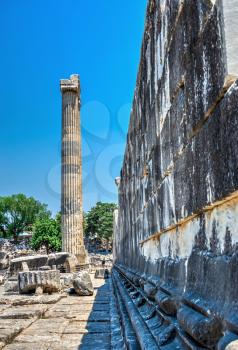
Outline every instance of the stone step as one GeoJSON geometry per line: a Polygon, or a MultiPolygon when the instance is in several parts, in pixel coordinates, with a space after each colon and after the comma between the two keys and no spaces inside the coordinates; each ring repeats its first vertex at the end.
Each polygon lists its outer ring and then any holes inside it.
{"type": "MultiPolygon", "coordinates": [[[[237,339],[237,335],[233,334],[225,334],[220,342],[221,328],[219,320],[215,318],[200,307],[197,307],[191,302],[181,299],[175,302],[174,292],[164,285],[162,286],[145,277],[138,279],[138,275],[121,267],[117,266],[112,273],[112,278],[114,286],[114,292],[117,296],[117,302],[121,316],[122,328],[127,329],[131,327],[139,344],[139,348],[145,349],[188,350],[213,349],[218,348],[214,345],[219,341],[219,349],[226,349],[221,344],[228,344],[229,339],[237,339]]],[[[124,334],[126,341],[128,336],[124,330],[124,334]]]]}

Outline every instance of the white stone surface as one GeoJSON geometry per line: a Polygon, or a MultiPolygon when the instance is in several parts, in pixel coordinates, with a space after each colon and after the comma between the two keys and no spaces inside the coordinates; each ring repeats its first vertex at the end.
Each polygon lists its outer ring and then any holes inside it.
{"type": "Polygon", "coordinates": [[[225,27],[224,25],[225,35],[226,44],[227,64],[227,71],[228,75],[233,75],[238,76],[238,0],[223,0],[223,5],[224,21],[225,27]]]}
{"type": "MultiPolygon", "coordinates": [[[[154,263],[160,258],[171,256],[173,258],[177,258],[175,257],[186,259],[191,255],[195,242],[195,238],[198,234],[201,228],[201,218],[198,216],[191,219],[177,227],[163,233],[156,238],[152,238],[148,240],[141,245],[141,252],[144,257],[154,263]]],[[[238,197],[235,197],[222,204],[215,206],[210,210],[209,210],[204,213],[206,237],[208,246],[211,238],[212,238],[214,228],[216,228],[217,238],[219,242],[221,252],[223,252],[225,248],[227,230],[230,233],[232,246],[238,241],[238,233],[237,229],[238,225],[238,197]]]]}

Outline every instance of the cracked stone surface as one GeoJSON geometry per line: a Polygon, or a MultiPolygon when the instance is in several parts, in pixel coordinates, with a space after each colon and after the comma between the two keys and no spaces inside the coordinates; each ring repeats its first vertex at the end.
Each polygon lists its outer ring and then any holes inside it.
{"type": "Polygon", "coordinates": [[[97,350],[110,349],[110,309],[109,305],[110,297],[110,283],[100,280],[96,280],[92,277],[94,288],[94,295],[82,297],[75,295],[67,295],[61,294],[36,296],[34,295],[4,295],[0,289],[0,349],[9,350],[50,350],[60,350],[93,349],[97,350]]]}

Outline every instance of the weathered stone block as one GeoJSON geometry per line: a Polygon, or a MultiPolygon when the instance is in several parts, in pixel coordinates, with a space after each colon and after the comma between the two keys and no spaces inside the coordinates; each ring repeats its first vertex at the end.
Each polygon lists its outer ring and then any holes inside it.
{"type": "Polygon", "coordinates": [[[89,273],[85,271],[83,271],[76,275],[76,276],[73,281],[73,286],[76,292],[79,296],[88,296],[93,295],[94,291],[93,285],[90,277],[89,273]]]}
{"type": "Polygon", "coordinates": [[[221,19],[221,8],[214,6],[212,10],[209,18],[196,44],[189,55],[188,62],[186,67],[185,80],[186,107],[187,115],[189,122],[193,129],[196,129],[201,122],[205,117],[209,110],[219,98],[222,94],[226,75],[225,60],[225,56],[223,48],[222,26],[221,19]]]}
{"type": "Polygon", "coordinates": [[[47,264],[48,265],[52,267],[54,265],[59,266],[64,264],[66,260],[70,255],[68,252],[58,252],[60,253],[55,253],[49,254],[47,264]]]}
{"type": "Polygon", "coordinates": [[[174,177],[175,181],[174,185],[175,193],[176,217],[179,220],[186,216],[198,211],[205,206],[226,197],[236,189],[238,185],[238,181],[236,167],[237,161],[237,153],[232,151],[237,146],[236,130],[238,125],[237,114],[237,83],[234,83],[215,110],[213,115],[199,132],[188,145],[175,164],[174,171],[174,177]]]}
{"type": "Polygon", "coordinates": [[[28,256],[17,258],[12,259],[10,262],[10,264],[9,271],[11,275],[15,275],[20,271],[22,271],[22,263],[26,263],[27,264],[29,269],[32,270],[36,270],[40,269],[38,268],[47,264],[48,256],[46,255],[35,255],[33,256],[28,256]]]}
{"type": "Polygon", "coordinates": [[[52,270],[48,271],[37,271],[23,272],[19,272],[18,276],[18,280],[19,292],[22,293],[30,293],[35,292],[39,294],[46,292],[48,293],[57,292],[61,289],[60,278],[60,272],[57,270],[52,270]]]}
{"type": "Polygon", "coordinates": [[[155,300],[158,304],[161,309],[168,315],[173,316],[175,316],[177,311],[177,307],[176,302],[173,297],[161,291],[158,291],[155,296],[155,300]]]}
{"type": "Polygon", "coordinates": [[[177,316],[179,324],[192,338],[200,344],[207,347],[211,347],[215,346],[222,334],[222,326],[219,320],[214,319],[210,319],[190,308],[185,306],[184,306],[178,310],[177,316]]]}
{"type": "Polygon", "coordinates": [[[143,287],[143,288],[145,292],[148,297],[149,298],[153,300],[154,300],[154,299],[157,289],[155,286],[150,283],[146,283],[143,287]]]}

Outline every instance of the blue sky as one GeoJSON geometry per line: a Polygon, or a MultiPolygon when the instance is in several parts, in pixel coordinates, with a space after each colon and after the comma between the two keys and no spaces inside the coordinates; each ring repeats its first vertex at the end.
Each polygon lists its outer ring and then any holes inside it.
{"type": "Polygon", "coordinates": [[[59,88],[59,80],[75,73],[80,74],[82,94],[82,108],[81,115],[83,146],[83,176],[84,210],[88,210],[97,201],[117,201],[114,177],[119,175],[125,144],[125,140],[135,85],[145,18],[146,0],[87,0],[0,0],[0,21],[1,43],[0,68],[1,81],[0,88],[0,125],[1,129],[0,146],[0,195],[9,195],[15,193],[24,193],[48,204],[54,214],[60,209],[60,143],[61,121],[61,98],[59,88]]]}

